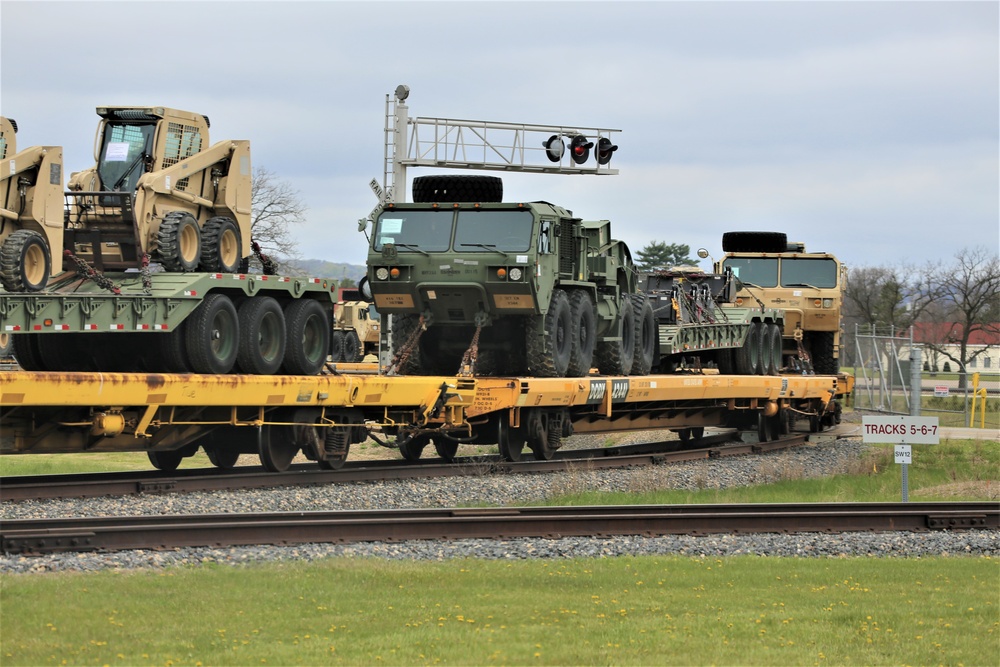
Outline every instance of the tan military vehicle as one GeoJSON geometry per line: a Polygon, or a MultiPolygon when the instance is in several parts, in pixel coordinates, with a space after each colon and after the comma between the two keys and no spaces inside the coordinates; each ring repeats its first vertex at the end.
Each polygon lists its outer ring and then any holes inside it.
{"type": "Polygon", "coordinates": [[[95,167],[71,175],[66,196],[66,247],[99,270],[121,270],[144,266],[144,255],[168,272],[238,272],[244,259],[250,255],[251,169],[249,140],[228,140],[209,145],[209,119],[205,115],[161,107],[133,107],[109,106],[96,109],[101,118],[95,141],[95,167]]]}
{"type": "Polygon", "coordinates": [[[17,124],[11,119],[0,117],[0,216],[0,282],[8,292],[37,291],[45,287],[51,274],[62,272],[63,220],[63,167],[62,148],[57,146],[33,146],[18,152],[16,142],[17,124]]]}
{"type": "Polygon", "coordinates": [[[334,304],[334,324],[331,345],[331,361],[356,362],[362,361],[369,355],[378,355],[380,328],[379,315],[372,304],[366,301],[344,301],[334,304]]]}
{"type": "Polygon", "coordinates": [[[729,269],[741,283],[736,299],[752,303],[757,301],[764,307],[784,309],[783,350],[786,370],[790,372],[814,371],[818,374],[836,374],[839,369],[840,336],[843,293],[846,283],[846,268],[830,253],[807,253],[803,243],[788,243],[786,234],[778,232],[728,232],[723,235],[724,258],[715,266],[717,274],[729,269]]]}

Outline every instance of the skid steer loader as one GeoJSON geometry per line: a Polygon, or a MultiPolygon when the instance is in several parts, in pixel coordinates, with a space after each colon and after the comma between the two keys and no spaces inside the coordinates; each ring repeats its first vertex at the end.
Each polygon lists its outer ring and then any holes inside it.
{"type": "Polygon", "coordinates": [[[18,152],[16,144],[17,122],[0,116],[0,281],[7,292],[39,291],[45,287],[51,274],[62,272],[63,223],[63,167],[62,146],[33,146],[18,152]]]}
{"type": "Polygon", "coordinates": [[[236,273],[250,253],[251,171],[249,140],[228,140],[209,145],[209,121],[207,116],[163,107],[132,107],[110,106],[96,108],[101,119],[95,139],[95,167],[71,174],[66,195],[65,248],[98,271],[144,268],[149,261],[159,263],[166,272],[191,272],[236,273]]]}

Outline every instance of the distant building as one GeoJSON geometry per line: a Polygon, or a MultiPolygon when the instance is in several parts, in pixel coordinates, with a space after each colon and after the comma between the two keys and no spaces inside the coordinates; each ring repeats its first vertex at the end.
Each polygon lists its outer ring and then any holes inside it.
{"type": "MultiPolygon", "coordinates": [[[[943,353],[949,354],[956,359],[961,357],[959,344],[962,334],[962,324],[956,323],[917,322],[913,326],[914,343],[923,344],[923,360],[928,363],[932,370],[941,371],[946,360],[953,371],[960,371],[960,366],[943,353]],[[932,345],[940,348],[941,352],[931,349],[932,345]]],[[[974,353],[981,350],[979,354],[968,361],[966,368],[967,372],[982,372],[995,373],[1000,372],[1000,323],[992,323],[984,329],[978,329],[971,332],[967,346],[966,358],[972,357],[974,353]]]]}

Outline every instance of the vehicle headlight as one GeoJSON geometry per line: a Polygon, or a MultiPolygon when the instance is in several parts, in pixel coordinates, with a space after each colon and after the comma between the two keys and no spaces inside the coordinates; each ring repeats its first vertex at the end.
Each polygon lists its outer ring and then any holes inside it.
{"type": "Polygon", "coordinates": [[[509,270],[509,279],[513,281],[519,281],[522,277],[522,269],[518,268],[519,267],[514,267],[509,270]]]}
{"type": "Polygon", "coordinates": [[[379,267],[375,273],[377,279],[382,281],[387,280],[389,276],[389,272],[387,268],[383,267],[379,267]]]}

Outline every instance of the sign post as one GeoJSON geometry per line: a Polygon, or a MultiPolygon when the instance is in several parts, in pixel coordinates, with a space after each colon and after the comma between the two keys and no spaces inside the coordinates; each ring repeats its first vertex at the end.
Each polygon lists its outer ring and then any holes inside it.
{"type": "Polygon", "coordinates": [[[888,417],[874,416],[864,416],[863,421],[863,443],[895,443],[894,454],[895,463],[901,465],[902,487],[902,502],[908,502],[908,466],[912,461],[911,444],[938,444],[940,440],[938,421],[937,417],[892,416],[888,417]]]}

